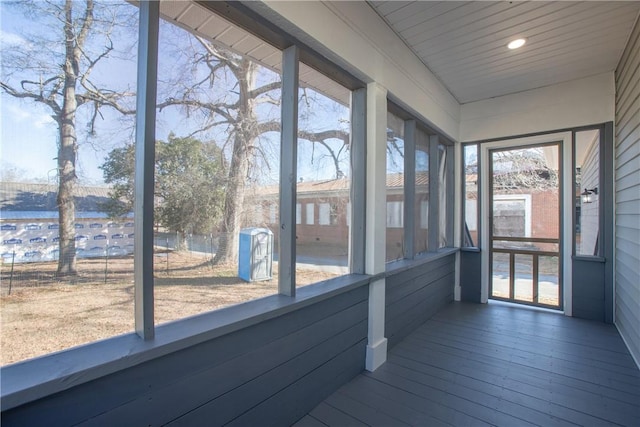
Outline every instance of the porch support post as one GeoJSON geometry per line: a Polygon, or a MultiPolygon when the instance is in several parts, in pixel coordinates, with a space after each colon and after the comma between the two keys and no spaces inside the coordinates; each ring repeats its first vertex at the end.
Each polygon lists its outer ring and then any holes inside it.
{"type": "MultiPolygon", "coordinates": [[[[374,82],[367,85],[367,141],[366,230],[365,273],[372,275],[382,274],[385,270],[386,222],[386,132],[387,110],[387,89],[374,82]]],[[[367,370],[373,371],[385,362],[387,357],[387,340],[384,335],[385,329],[385,278],[372,280],[369,289],[368,340],[365,366],[367,370]]]]}
{"type": "Polygon", "coordinates": [[[154,339],[154,307],[153,288],[154,284],[153,267],[153,232],[154,218],[153,214],[154,192],[155,144],[157,77],[159,18],[159,2],[140,2],[137,87],[136,139],[135,144],[134,231],[134,293],[135,329],[137,334],[145,340],[154,339]]]}

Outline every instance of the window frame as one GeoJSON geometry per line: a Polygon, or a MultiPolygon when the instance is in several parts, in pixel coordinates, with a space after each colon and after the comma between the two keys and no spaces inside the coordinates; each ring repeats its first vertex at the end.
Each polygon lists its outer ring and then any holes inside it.
{"type": "MultiPolygon", "coordinates": [[[[295,267],[297,184],[297,152],[299,67],[301,62],[307,64],[352,92],[351,165],[358,164],[353,158],[364,152],[366,125],[364,114],[366,102],[366,89],[363,83],[325,60],[318,62],[315,54],[287,40],[285,47],[281,39],[274,36],[270,28],[263,26],[263,20],[247,19],[252,12],[241,7],[230,12],[228,5],[210,4],[204,5],[213,13],[223,17],[247,32],[258,36],[282,51],[282,69],[281,138],[278,223],[280,234],[279,238],[278,291],[279,295],[296,296],[295,267]],[[358,145],[364,145],[361,150],[355,149],[358,145]],[[354,95],[356,91],[361,95],[354,95]]],[[[154,338],[153,295],[153,245],[144,245],[153,234],[153,211],[148,208],[152,203],[154,178],[155,138],[155,116],[158,51],[159,7],[148,7],[140,7],[140,33],[145,38],[140,40],[140,50],[143,61],[139,61],[138,110],[144,112],[136,117],[136,194],[142,194],[144,198],[135,198],[134,211],[136,218],[143,218],[135,224],[141,231],[135,230],[136,241],[134,258],[135,326],[136,333],[145,339],[154,338]]],[[[352,236],[350,228],[349,248],[358,252],[355,258],[363,260],[350,262],[350,272],[358,272],[364,269],[364,234],[352,236]]],[[[364,188],[365,175],[354,173],[350,202],[355,193],[353,189],[364,188]],[[362,182],[353,184],[359,178],[362,182]]],[[[352,210],[351,216],[358,216],[357,221],[364,221],[364,200],[361,200],[362,209],[352,210]]],[[[269,221],[273,219],[271,204],[269,210],[269,221]]],[[[353,224],[356,218],[351,218],[353,224]]]]}
{"type": "Polygon", "coordinates": [[[313,202],[309,203],[305,203],[305,220],[304,225],[315,225],[315,204],[316,203],[313,202]]]}
{"type": "Polygon", "coordinates": [[[389,201],[388,199],[386,203],[387,209],[387,213],[386,228],[397,229],[404,229],[405,213],[404,215],[405,207],[404,208],[405,202],[400,200],[395,200],[389,201]],[[390,211],[390,207],[392,207],[392,211],[398,211],[399,215],[395,218],[389,215],[390,211]],[[395,222],[389,220],[391,219],[395,219],[395,222]]]}
{"type": "MultiPolygon", "coordinates": [[[[603,259],[605,251],[603,246],[604,242],[605,219],[604,208],[604,194],[606,194],[606,189],[604,189],[606,164],[606,151],[604,146],[606,134],[605,124],[593,126],[589,126],[572,129],[571,142],[571,154],[572,158],[571,173],[571,180],[574,191],[578,190],[576,182],[576,134],[580,132],[597,130],[599,132],[598,147],[598,190],[597,203],[598,215],[597,250],[595,254],[576,254],[577,244],[576,246],[577,236],[576,229],[577,221],[576,214],[572,215],[572,249],[571,253],[573,258],[598,261],[603,259]]],[[[584,185],[579,190],[585,190],[584,185]]]]}
{"type": "Polygon", "coordinates": [[[481,172],[480,151],[480,144],[476,142],[470,143],[461,143],[461,149],[462,165],[460,173],[461,179],[461,196],[464,201],[461,205],[461,217],[460,228],[462,236],[461,239],[461,247],[468,249],[475,249],[479,250],[481,246],[481,232],[480,234],[482,218],[480,214],[481,187],[480,182],[481,172]],[[464,235],[467,231],[466,216],[467,207],[466,206],[466,170],[465,147],[476,146],[476,201],[476,242],[469,238],[472,245],[466,245],[464,235]]]}
{"type": "Polygon", "coordinates": [[[331,225],[331,204],[328,202],[319,202],[318,205],[318,225],[322,226],[326,226],[331,225]]]}
{"type": "Polygon", "coordinates": [[[387,103],[388,112],[404,120],[404,210],[403,218],[404,240],[404,258],[387,262],[387,271],[403,264],[398,262],[428,257],[443,251],[447,251],[454,247],[454,230],[455,224],[453,220],[447,220],[445,234],[447,243],[444,247],[439,246],[440,211],[438,197],[431,197],[439,194],[438,172],[439,158],[437,154],[439,145],[444,146],[446,151],[445,175],[447,192],[445,201],[446,205],[445,210],[447,218],[453,218],[455,210],[455,196],[454,185],[455,177],[454,142],[445,137],[439,132],[431,128],[423,121],[405,110],[392,100],[388,98],[387,103]],[[415,204],[416,193],[415,188],[416,164],[415,160],[417,133],[423,132],[428,141],[429,169],[428,225],[428,241],[427,250],[418,254],[416,252],[414,236],[417,227],[421,226],[422,212],[416,213],[415,204]]]}
{"type": "MultiPolygon", "coordinates": [[[[135,238],[134,273],[135,329],[130,333],[92,342],[14,364],[1,367],[3,411],[138,364],[273,318],[368,284],[372,277],[364,274],[365,242],[364,227],[349,227],[350,270],[348,274],[303,287],[296,294],[295,282],[291,276],[279,286],[280,294],[208,312],[156,326],[154,321],[153,274],[154,218],[153,214],[158,47],[160,16],[160,2],[139,2],[137,109],[135,139],[136,154],[135,169],[134,234],[135,238]],[[297,298],[282,298],[283,294],[297,298]]],[[[299,61],[311,66],[351,91],[351,138],[350,143],[352,174],[350,223],[365,225],[364,193],[366,172],[362,159],[366,152],[366,84],[310,49],[245,6],[223,2],[201,4],[241,28],[283,51],[283,90],[288,81],[295,88],[299,80],[297,65],[299,61]]],[[[295,240],[296,210],[295,179],[296,155],[285,167],[281,162],[281,173],[293,172],[279,183],[281,189],[290,183],[294,195],[280,208],[291,212],[287,217],[280,216],[280,224],[293,232],[288,236],[295,240]]],[[[295,147],[298,133],[289,125],[297,123],[297,114],[293,114],[298,97],[293,95],[294,103],[288,103],[286,112],[281,119],[283,129],[295,137],[285,148],[295,147]]],[[[281,240],[279,266],[295,269],[295,252],[283,257],[281,240]]]]}

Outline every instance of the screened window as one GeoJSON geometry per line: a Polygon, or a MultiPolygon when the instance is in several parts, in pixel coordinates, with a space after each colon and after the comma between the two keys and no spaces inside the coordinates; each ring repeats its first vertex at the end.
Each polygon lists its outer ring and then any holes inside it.
{"type": "MultiPolygon", "coordinates": [[[[281,99],[281,51],[252,37],[246,45],[232,49],[228,46],[229,40],[222,36],[226,32],[247,33],[201,6],[175,3],[174,6],[197,8],[202,15],[210,17],[210,28],[219,27],[208,37],[195,33],[179,22],[161,20],[159,34],[158,91],[157,95],[155,188],[156,258],[164,261],[157,264],[162,273],[155,276],[155,320],[157,324],[277,293],[277,281],[273,279],[273,264],[267,261],[257,265],[248,265],[247,251],[259,250],[252,245],[262,241],[246,230],[257,229],[273,237],[258,249],[270,255],[277,251],[278,233],[280,142],[279,128],[281,109],[273,100],[281,99]],[[236,287],[219,285],[240,284],[259,278],[261,284],[238,292],[236,287]],[[259,58],[250,54],[258,47],[263,51],[259,58]],[[271,53],[270,63],[261,61],[267,51],[271,53]]],[[[161,4],[161,10],[169,12],[170,5],[161,4]]]]}
{"type": "Polygon", "coordinates": [[[463,247],[476,247],[478,243],[478,218],[479,206],[478,202],[479,198],[478,191],[479,174],[478,167],[478,144],[463,145],[463,165],[464,199],[464,212],[463,247]]]}
{"type": "Polygon", "coordinates": [[[450,212],[450,199],[448,196],[448,192],[450,187],[449,170],[449,151],[447,146],[443,144],[438,144],[438,195],[439,217],[439,232],[438,247],[441,248],[449,246],[451,237],[449,232],[450,212]]]}
{"type": "Polygon", "coordinates": [[[0,2],[2,21],[2,87],[0,106],[0,141],[3,201],[0,210],[0,246],[2,277],[2,336],[0,364],[5,365],[97,340],[133,331],[133,300],[129,292],[133,278],[133,234],[110,229],[108,217],[117,217],[119,222],[135,221],[130,208],[131,194],[125,189],[119,193],[111,178],[115,168],[131,171],[129,158],[136,101],[136,82],[138,10],[132,3],[95,0],[93,11],[94,19],[83,38],[79,37],[81,17],[86,13],[87,2],[0,2]],[[81,54],[73,72],[65,69],[65,28],[72,35],[70,42],[81,54]],[[64,102],[63,93],[68,88],[75,88],[78,101],[76,107],[64,102]],[[60,136],[63,117],[69,113],[64,134],[60,136]],[[113,152],[124,153],[123,158],[116,161],[113,152]],[[105,97],[103,102],[84,102],[105,97]]]}
{"type": "Polygon", "coordinates": [[[301,62],[299,65],[300,83],[298,95],[297,190],[297,198],[316,201],[307,205],[306,225],[314,225],[314,203],[317,207],[317,227],[296,227],[296,287],[349,272],[349,236],[350,230],[345,219],[347,215],[347,207],[350,201],[351,179],[351,165],[349,145],[351,136],[351,91],[323,74],[301,62]]]}
{"type": "Polygon", "coordinates": [[[419,127],[416,132],[415,153],[415,189],[414,210],[419,213],[419,220],[416,220],[414,227],[414,248],[416,255],[429,251],[429,196],[430,174],[429,161],[429,135],[419,127]]]}
{"type": "Polygon", "coordinates": [[[405,162],[405,150],[404,131],[405,123],[403,119],[389,112],[387,118],[386,177],[387,213],[386,250],[386,260],[391,261],[404,258],[404,212],[405,188],[404,184],[405,162]]]}

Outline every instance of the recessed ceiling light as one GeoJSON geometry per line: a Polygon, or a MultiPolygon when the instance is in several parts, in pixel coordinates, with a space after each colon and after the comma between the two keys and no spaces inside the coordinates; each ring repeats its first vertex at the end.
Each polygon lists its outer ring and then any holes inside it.
{"type": "Polygon", "coordinates": [[[518,38],[520,39],[516,39],[510,42],[507,46],[510,49],[516,49],[522,47],[526,42],[527,41],[523,38],[518,38]]]}

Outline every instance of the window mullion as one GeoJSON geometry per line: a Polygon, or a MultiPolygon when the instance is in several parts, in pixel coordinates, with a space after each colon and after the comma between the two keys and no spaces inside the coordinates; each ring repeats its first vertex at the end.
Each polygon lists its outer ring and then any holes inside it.
{"type": "Polygon", "coordinates": [[[365,274],[365,235],[366,213],[366,163],[361,159],[366,159],[366,87],[352,92],[352,104],[351,161],[352,179],[350,195],[351,202],[350,241],[350,273],[365,274]]]}
{"type": "Polygon", "coordinates": [[[447,216],[446,231],[447,247],[453,247],[457,245],[454,242],[454,228],[455,220],[454,222],[455,210],[455,169],[454,154],[455,148],[452,144],[445,147],[447,154],[447,161],[445,175],[446,173],[447,189],[446,199],[447,207],[447,216]]]}
{"type": "Polygon", "coordinates": [[[438,150],[439,138],[436,134],[429,137],[429,212],[428,221],[429,225],[428,232],[428,237],[429,241],[428,245],[429,251],[434,252],[438,250],[439,246],[439,182],[439,154],[438,150]]]}
{"type": "Polygon", "coordinates": [[[404,127],[404,216],[404,257],[408,259],[413,259],[415,255],[415,247],[414,243],[415,229],[415,175],[416,177],[415,167],[416,163],[415,158],[415,148],[416,120],[406,120],[404,127]]]}
{"type": "Polygon", "coordinates": [[[135,326],[136,333],[146,340],[154,339],[154,298],[153,294],[154,278],[153,272],[154,212],[154,175],[157,77],[159,20],[159,2],[140,2],[138,57],[136,133],[135,150],[134,247],[135,326]]]}
{"type": "Polygon", "coordinates": [[[280,187],[280,238],[278,267],[279,271],[278,285],[279,293],[284,295],[295,296],[296,237],[295,218],[297,169],[297,157],[298,109],[299,67],[299,50],[295,45],[283,50],[282,69],[282,93],[281,116],[282,123],[281,142],[280,187]]]}

